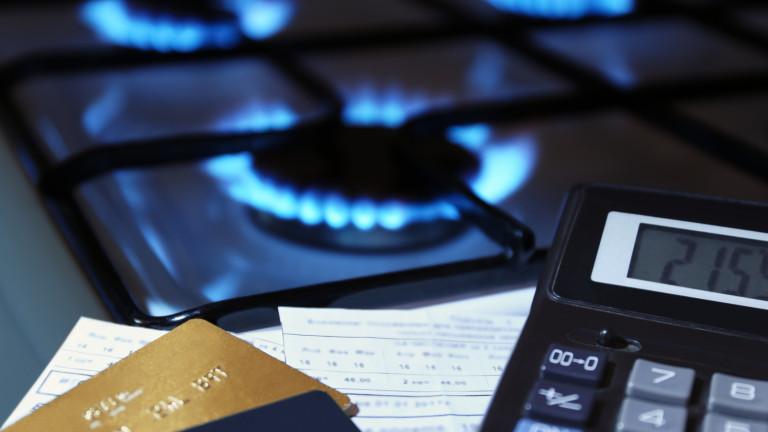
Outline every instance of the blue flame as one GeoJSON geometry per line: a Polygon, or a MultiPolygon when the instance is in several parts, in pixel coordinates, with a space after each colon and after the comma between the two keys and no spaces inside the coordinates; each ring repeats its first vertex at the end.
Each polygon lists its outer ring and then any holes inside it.
{"type": "Polygon", "coordinates": [[[590,15],[609,17],[625,15],[631,13],[635,7],[635,0],[486,0],[496,8],[503,11],[537,18],[556,19],[579,19],[590,15]]]}
{"type": "Polygon", "coordinates": [[[295,12],[295,7],[292,0],[231,0],[227,3],[229,7],[238,17],[241,30],[247,37],[257,40],[267,39],[277,34],[285,28],[291,21],[295,12]]]}
{"type": "Polygon", "coordinates": [[[90,0],[82,5],[81,18],[103,39],[116,45],[163,52],[173,51],[188,52],[207,47],[225,48],[233,46],[239,41],[239,33],[236,26],[224,23],[214,24],[191,18],[179,18],[168,15],[154,15],[132,10],[124,0],[90,0]]]}
{"type": "Polygon", "coordinates": [[[468,149],[475,151],[479,150],[490,139],[492,131],[488,125],[484,124],[474,124],[470,125],[455,126],[448,129],[447,134],[448,139],[453,142],[461,145],[468,149]]]}
{"type": "MultiPolygon", "coordinates": [[[[232,199],[284,220],[297,220],[308,226],[324,225],[333,229],[352,227],[364,231],[379,228],[392,231],[401,229],[413,223],[441,220],[455,220],[459,218],[457,210],[447,202],[438,200],[426,203],[416,203],[391,200],[377,201],[363,197],[350,198],[333,191],[314,189],[301,190],[275,181],[254,170],[250,152],[216,157],[206,162],[203,169],[220,183],[232,199]]],[[[482,124],[452,127],[448,132],[448,138],[476,153],[480,161],[480,169],[470,182],[472,189],[482,198],[492,203],[498,203],[518,190],[530,176],[536,161],[536,148],[532,140],[525,138],[518,138],[507,140],[493,140],[490,126],[482,124]]]]}
{"type": "Polygon", "coordinates": [[[284,130],[294,126],[298,122],[299,118],[297,114],[286,104],[278,103],[271,104],[259,103],[254,103],[241,109],[238,112],[228,115],[215,123],[214,127],[217,131],[228,132],[263,132],[273,130],[284,130]]]}
{"type": "Polygon", "coordinates": [[[220,181],[224,188],[233,199],[284,220],[298,220],[309,226],[325,225],[334,229],[353,227],[363,231],[379,228],[390,230],[398,230],[412,223],[425,222],[442,219],[458,219],[458,214],[453,207],[443,202],[421,203],[402,202],[392,200],[378,202],[364,197],[348,198],[336,192],[316,189],[300,190],[274,181],[255,171],[252,165],[252,157],[249,152],[217,157],[206,162],[203,168],[207,173],[220,181]]]}
{"type": "Polygon", "coordinates": [[[486,124],[474,124],[450,127],[447,131],[447,138],[457,144],[463,146],[477,155],[480,161],[480,169],[476,176],[471,180],[470,185],[475,193],[485,201],[495,204],[499,203],[523,186],[533,172],[537,158],[537,148],[534,141],[528,137],[517,137],[509,139],[494,139],[492,128],[486,124]]]}
{"type": "Polygon", "coordinates": [[[436,105],[443,104],[450,101],[450,97],[444,96],[428,95],[415,92],[407,93],[395,85],[385,89],[376,88],[372,86],[365,86],[358,89],[343,92],[347,95],[343,113],[343,117],[346,124],[360,126],[379,126],[393,128],[400,126],[407,121],[410,117],[436,105]]]}

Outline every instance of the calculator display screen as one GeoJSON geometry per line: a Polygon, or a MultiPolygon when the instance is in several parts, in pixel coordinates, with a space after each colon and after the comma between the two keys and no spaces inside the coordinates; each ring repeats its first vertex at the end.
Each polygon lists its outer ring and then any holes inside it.
{"type": "Polygon", "coordinates": [[[768,301],[768,242],[764,241],[641,223],[639,227],[627,276],[629,278],[655,282],[663,284],[768,301]]]}
{"type": "Polygon", "coordinates": [[[706,224],[683,220],[612,211],[607,216],[591,275],[593,281],[619,288],[631,288],[728,304],[768,310],[768,232],[752,231],[732,227],[706,224]]]}

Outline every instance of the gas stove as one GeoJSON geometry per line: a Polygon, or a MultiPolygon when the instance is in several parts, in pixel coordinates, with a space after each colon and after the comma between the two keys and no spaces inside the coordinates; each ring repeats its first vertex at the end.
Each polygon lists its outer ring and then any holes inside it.
{"type": "Polygon", "coordinates": [[[47,212],[53,225],[113,319],[140,325],[168,327],[192,317],[203,317],[235,330],[272,322],[276,305],[379,307],[490,293],[533,284],[552,239],[563,195],[576,183],[605,182],[756,200],[768,200],[768,135],[764,116],[768,91],[768,8],[755,1],[551,0],[340,0],[329,3],[293,0],[168,1],[94,0],[69,3],[5,4],[0,12],[0,48],[3,133],[47,212]]]}

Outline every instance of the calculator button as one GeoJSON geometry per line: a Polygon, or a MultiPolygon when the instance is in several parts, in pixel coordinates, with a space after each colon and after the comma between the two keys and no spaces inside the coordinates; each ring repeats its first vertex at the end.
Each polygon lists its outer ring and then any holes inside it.
{"type": "Polygon", "coordinates": [[[544,423],[528,419],[522,419],[517,424],[513,432],[583,432],[582,429],[544,423]]]}
{"type": "Polygon", "coordinates": [[[741,418],[738,418],[709,413],[705,417],[702,425],[701,432],[768,432],[768,423],[758,422],[758,421],[741,418]]]}
{"type": "Polygon", "coordinates": [[[691,394],[695,373],[692,369],[672,366],[640,359],[635,362],[631,372],[626,389],[627,394],[635,397],[657,401],[682,405],[686,404],[691,394]]]}
{"type": "Polygon", "coordinates": [[[683,432],[685,428],[687,413],[685,408],[629,398],[623,402],[616,427],[616,431],[623,432],[683,432]]]}
{"type": "Polygon", "coordinates": [[[594,401],[594,392],[590,389],[577,386],[544,380],[539,380],[533,388],[530,394],[525,408],[532,416],[563,421],[568,423],[581,424],[587,422],[591,412],[594,401]]]}
{"type": "Polygon", "coordinates": [[[605,369],[606,359],[605,353],[573,348],[557,344],[552,344],[547,353],[541,368],[543,374],[545,378],[563,380],[594,386],[598,385],[602,378],[605,369]]]}
{"type": "Polygon", "coordinates": [[[713,375],[707,406],[709,410],[720,413],[763,420],[768,420],[768,382],[743,378],[717,373],[713,375]]]}

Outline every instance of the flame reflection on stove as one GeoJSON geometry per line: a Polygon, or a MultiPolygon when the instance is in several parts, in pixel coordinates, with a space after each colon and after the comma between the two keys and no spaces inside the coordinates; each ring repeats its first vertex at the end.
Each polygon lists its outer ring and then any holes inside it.
{"type": "Polygon", "coordinates": [[[165,316],[173,314],[179,312],[178,308],[177,308],[162,300],[150,297],[150,298],[145,299],[145,306],[148,314],[152,316],[165,316]]]}
{"type": "Polygon", "coordinates": [[[273,130],[285,130],[295,125],[298,121],[298,115],[289,107],[285,104],[280,103],[270,104],[254,103],[241,109],[233,114],[228,115],[217,122],[214,126],[215,130],[223,132],[261,132],[273,130]]]}
{"type": "Polygon", "coordinates": [[[88,106],[83,112],[81,121],[85,129],[91,137],[99,137],[115,119],[119,117],[124,104],[125,96],[121,88],[117,87],[111,87],[105,91],[88,106]]]}
{"type": "Polygon", "coordinates": [[[485,0],[498,9],[507,12],[539,18],[552,19],[579,19],[590,15],[611,17],[629,14],[634,10],[635,0],[485,0]]]}
{"type": "Polygon", "coordinates": [[[239,33],[237,27],[223,23],[215,24],[188,17],[182,18],[174,17],[170,12],[162,14],[145,12],[134,10],[123,0],[91,0],[84,3],[81,10],[81,18],[105,41],[121,46],[164,52],[174,51],[189,52],[206,47],[226,48],[235,45],[239,39],[239,33]]]}
{"type": "MultiPolygon", "coordinates": [[[[447,202],[441,201],[418,203],[391,200],[387,201],[377,201],[363,197],[347,197],[333,191],[315,190],[299,190],[269,178],[254,170],[250,152],[215,157],[204,164],[204,170],[219,182],[232,199],[284,220],[297,220],[308,226],[324,225],[333,229],[353,227],[363,231],[379,228],[395,231],[414,223],[441,220],[457,220],[459,216],[456,209],[447,202]]],[[[536,161],[536,147],[533,140],[523,137],[502,141],[493,140],[490,126],[481,124],[450,128],[448,138],[477,154],[480,161],[480,168],[476,176],[470,180],[470,186],[482,198],[492,203],[499,203],[520,188],[530,176],[536,161]]]]}
{"type": "MultiPolygon", "coordinates": [[[[247,133],[285,130],[294,126],[299,120],[299,116],[288,104],[259,102],[247,105],[216,120],[206,127],[213,131],[223,133],[247,133]]],[[[98,139],[103,136],[108,129],[124,110],[125,92],[120,87],[111,87],[92,102],[82,113],[81,122],[85,130],[90,137],[98,139]]]]}
{"type": "Polygon", "coordinates": [[[415,92],[407,92],[394,85],[384,88],[367,85],[352,90],[344,91],[346,101],[343,113],[345,124],[359,126],[379,126],[393,128],[400,126],[412,116],[433,106],[450,103],[451,97],[415,92]]]}

